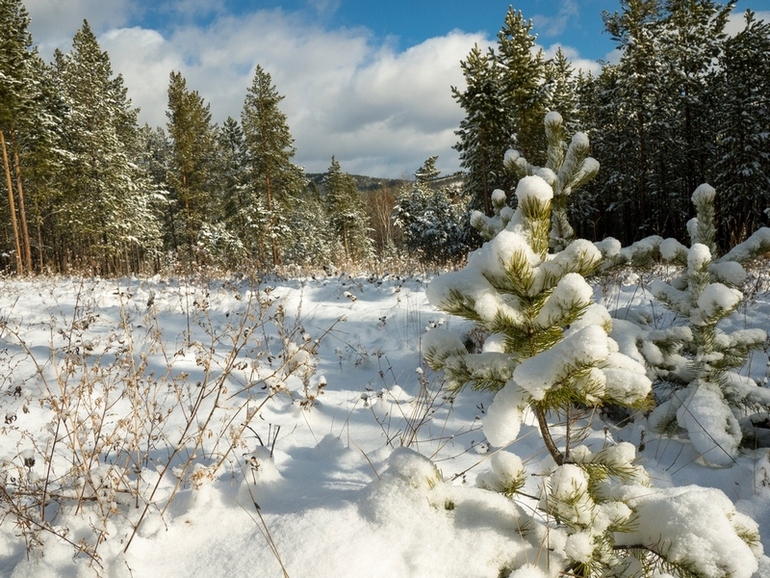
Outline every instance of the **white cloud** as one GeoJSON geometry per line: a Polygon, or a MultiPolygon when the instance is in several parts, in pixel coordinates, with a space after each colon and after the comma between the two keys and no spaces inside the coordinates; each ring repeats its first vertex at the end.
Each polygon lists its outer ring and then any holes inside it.
{"type": "Polygon", "coordinates": [[[124,25],[135,9],[130,0],[25,0],[24,4],[31,18],[30,31],[44,56],[50,53],[57,47],[67,52],[75,32],[82,26],[83,20],[87,19],[92,30],[96,33],[124,25]]]}
{"type": "MultiPolygon", "coordinates": [[[[734,10],[731,14],[725,29],[726,33],[731,36],[737,35],[740,32],[745,28],[745,10],[734,10]]],[[[770,11],[755,10],[754,13],[756,22],[763,20],[766,22],[770,22],[770,11]]]]}
{"type": "Polygon", "coordinates": [[[545,57],[550,59],[555,57],[559,47],[572,65],[575,71],[580,70],[586,72],[590,72],[597,76],[601,70],[601,66],[599,62],[581,57],[577,49],[557,43],[543,49],[545,57]]]}
{"type": "Polygon", "coordinates": [[[166,116],[167,90],[170,72],[182,68],[182,59],[169,45],[159,32],[135,27],[111,30],[99,38],[100,47],[109,54],[114,73],[122,74],[133,106],[141,108],[140,119],[142,123],[146,122],[153,126],[165,126],[166,116]]]}
{"type": "Polygon", "coordinates": [[[554,16],[550,16],[538,14],[531,18],[537,30],[542,32],[542,34],[548,37],[559,36],[566,30],[569,25],[574,23],[575,20],[579,19],[579,8],[577,0],[562,0],[558,10],[554,16]]]}
{"type": "Polygon", "coordinates": [[[142,108],[141,121],[164,126],[169,72],[178,69],[186,79],[188,88],[198,91],[210,105],[215,122],[221,122],[228,116],[238,118],[257,63],[270,73],[278,92],[286,97],[280,107],[286,115],[297,147],[296,161],[312,172],[326,171],[334,154],[346,172],[396,177],[412,173],[428,156],[439,154],[439,168],[447,173],[458,169],[456,154],[451,147],[457,141],[454,134],[463,114],[452,98],[449,86],[464,84],[459,64],[476,42],[484,44],[484,37],[456,32],[430,39],[401,53],[374,43],[366,30],[327,31],[281,11],[261,11],[242,18],[222,17],[206,28],[183,26],[166,38],[154,31],[128,27],[109,31],[99,38],[102,48],[109,52],[114,71],[122,73],[134,105],[142,108]]]}

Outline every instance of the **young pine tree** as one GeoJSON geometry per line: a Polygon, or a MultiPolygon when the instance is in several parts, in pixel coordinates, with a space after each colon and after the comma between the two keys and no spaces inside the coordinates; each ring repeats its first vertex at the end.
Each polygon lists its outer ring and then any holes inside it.
{"type": "Polygon", "coordinates": [[[557,251],[565,247],[574,237],[574,231],[568,220],[568,208],[570,195],[595,177],[599,169],[599,163],[589,155],[590,149],[588,137],[585,133],[576,132],[567,146],[563,119],[559,113],[551,112],[545,115],[545,131],[547,147],[547,160],[544,168],[532,165],[517,150],[511,150],[506,153],[505,162],[506,169],[516,174],[520,178],[526,175],[541,174],[553,189],[553,198],[551,216],[550,246],[557,251]]]}
{"type": "Polygon", "coordinates": [[[650,425],[655,431],[673,433],[680,428],[687,433],[694,447],[705,461],[720,466],[731,466],[742,445],[753,437],[751,414],[759,412],[764,416],[770,404],[770,390],[758,386],[753,380],[738,373],[751,351],[760,348],[768,336],[761,329],[724,330],[722,322],[738,308],[743,298],[741,287],[747,276],[741,264],[770,249],[770,229],[762,229],[720,259],[716,254],[715,189],[705,184],[697,188],[691,197],[698,215],[688,223],[691,240],[689,248],[670,238],[660,242],[660,255],[667,261],[682,267],[684,271],[670,282],[654,281],[650,287],[653,295],[675,313],[679,322],[669,329],[640,332],[637,336],[639,350],[660,381],[662,402],[650,415],[650,425]]]}
{"type": "MultiPolygon", "coordinates": [[[[519,556],[502,569],[500,576],[651,577],[664,574],[684,578],[750,577],[757,569],[761,548],[755,522],[738,513],[721,491],[696,487],[652,489],[649,476],[635,461],[635,448],[627,442],[591,448],[583,444],[574,426],[579,415],[587,420],[592,410],[607,402],[638,410],[649,405],[651,384],[642,365],[619,351],[619,345],[608,335],[613,324],[606,309],[592,301],[593,292],[584,277],[596,269],[602,258],[597,246],[578,238],[559,251],[549,252],[553,187],[539,175],[528,175],[520,180],[516,190],[518,206],[515,212],[500,210],[504,224],[483,247],[470,255],[466,269],[440,276],[430,283],[427,297],[437,308],[476,323],[489,335],[480,353],[469,353],[458,336],[445,329],[432,329],[423,340],[424,357],[432,368],[443,371],[450,387],[456,391],[467,385],[497,392],[482,423],[489,442],[500,449],[491,460],[491,470],[479,476],[479,486],[505,494],[515,502],[532,499],[522,491],[528,478],[521,458],[502,449],[515,442],[531,414],[549,455],[538,475],[542,481],[535,512],[521,507],[509,526],[521,552],[538,545],[549,550],[546,556],[519,556]]],[[[505,195],[498,195],[502,207],[505,195]]]]}

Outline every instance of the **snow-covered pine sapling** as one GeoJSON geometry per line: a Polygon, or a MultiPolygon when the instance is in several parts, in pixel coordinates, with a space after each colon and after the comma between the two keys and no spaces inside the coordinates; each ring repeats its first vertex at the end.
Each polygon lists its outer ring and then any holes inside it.
{"type": "MultiPolygon", "coordinates": [[[[428,287],[428,299],[438,308],[476,323],[490,334],[481,353],[468,353],[458,336],[443,328],[431,329],[423,339],[423,352],[430,367],[443,371],[451,388],[459,389],[466,385],[497,391],[483,421],[484,432],[491,444],[501,449],[517,439],[526,412],[532,412],[551,459],[544,461],[538,509],[517,508],[520,516],[511,527],[521,529],[511,536],[525,548],[535,539],[547,544],[548,555],[520,560],[513,556],[500,575],[550,577],[563,575],[580,576],[652,577],[667,572],[674,576],[751,578],[761,554],[756,523],[736,512],[722,492],[697,488],[651,490],[649,476],[635,461],[635,448],[627,442],[593,449],[581,444],[570,424],[573,411],[611,403],[631,408],[646,408],[652,386],[642,364],[619,352],[618,344],[608,336],[612,322],[606,309],[592,301],[592,290],[584,279],[601,261],[600,249],[586,240],[574,240],[561,251],[549,253],[552,188],[542,177],[533,175],[522,178],[517,186],[518,207],[501,231],[470,256],[465,269],[435,278],[428,287]],[[708,523],[689,506],[704,497],[708,493],[708,523]],[[708,543],[707,548],[693,548],[694,543],[708,543]],[[697,552],[710,551],[708,560],[697,552]],[[557,421],[566,416],[566,427],[557,421]],[[688,507],[686,515],[680,501],[688,507]]],[[[527,478],[521,458],[499,449],[491,461],[491,471],[480,475],[477,484],[517,501],[529,499],[521,492],[527,478]]]]}
{"type": "Polygon", "coordinates": [[[573,241],[563,250],[553,254],[548,251],[552,194],[551,186],[539,176],[527,176],[520,180],[516,191],[518,207],[505,228],[481,248],[471,254],[466,269],[436,278],[428,287],[428,297],[433,304],[443,310],[475,322],[490,334],[481,353],[468,354],[458,336],[446,331],[431,330],[424,345],[427,360],[435,369],[443,369],[451,386],[459,388],[470,382],[475,387],[499,391],[496,401],[489,410],[485,432],[494,445],[503,446],[515,439],[524,409],[531,408],[537,417],[544,440],[559,465],[569,458],[569,439],[564,447],[557,448],[551,436],[547,415],[551,410],[567,415],[576,405],[591,407],[610,402],[637,408],[645,407],[651,386],[642,365],[617,352],[617,347],[607,334],[611,327],[610,316],[604,308],[592,302],[592,290],[584,278],[594,270],[601,258],[601,253],[592,243],[581,239],[573,241]]]}
{"type": "Polygon", "coordinates": [[[563,249],[575,236],[574,231],[568,220],[568,208],[569,198],[573,191],[586,184],[595,177],[599,169],[599,162],[589,156],[590,146],[588,136],[582,132],[575,133],[567,145],[563,119],[558,112],[549,112],[545,117],[544,121],[547,146],[547,159],[545,168],[530,164],[518,151],[512,149],[505,154],[504,168],[520,178],[531,175],[538,175],[544,178],[553,189],[550,240],[551,248],[556,251],[563,249]]]}
{"type": "Polygon", "coordinates": [[[675,313],[680,322],[666,330],[654,332],[653,339],[645,339],[643,354],[663,383],[673,386],[673,391],[660,392],[667,397],[650,415],[650,426],[657,431],[671,433],[680,428],[686,431],[693,445],[706,462],[726,467],[732,464],[747,434],[753,438],[751,414],[764,411],[770,406],[770,390],[739,373],[750,352],[762,347],[768,335],[761,329],[724,330],[719,325],[738,308],[743,299],[741,287],[747,276],[741,263],[770,249],[770,229],[761,229],[746,241],[721,258],[716,258],[714,211],[715,189],[705,184],[698,187],[692,197],[697,213],[687,226],[692,241],[689,249],[674,239],[666,239],[659,244],[663,260],[683,266],[683,273],[670,282],[656,281],[649,286],[654,296],[675,313]]]}

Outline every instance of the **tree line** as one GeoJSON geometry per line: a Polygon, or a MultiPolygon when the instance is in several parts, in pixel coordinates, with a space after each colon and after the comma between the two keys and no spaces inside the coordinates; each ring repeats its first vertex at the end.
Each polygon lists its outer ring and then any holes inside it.
{"type": "Polygon", "coordinates": [[[550,60],[537,47],[530,20],[510,7],[494,46],[483,50],[476,45],[460,65],[467,85],[451,92],[466,116],[456,131],[463,180],[459,188],[440,179],[433,156],[415,174],[416,180],[399,188],[362,193],[334,157],[319,186],[292,160],[296,151],[278,91],[268,72],[258,65],[239,116],[215,125],[208,105],[177,70],[170,73],[166,127],[140,126],[120,74],[115,75],[87,22],[76,32],[70,53],[55,52],[52,63],[45,63],[33,45],[28,15],[21,0],[0,0],[0,142],[5,202],[0,203],[0,270],[20,273],[89,270],[103,274],[149,272],[180,265],[272,268],[290,264],[314,266],[346,262],[369,263],[409,255],[429,263],[457,260],[476,243],[467,217],[472,209],[491,215],[493,190],[514,191],[516,178],[502,166],[505,152],[513,147],[534,164],[545,165],[543,119],[548,111],[560,111],[568,132],[584,131],[591,136],[592,155],[602,164],[598,176],[570,199],[569,218],[578,236],[597,239],[612,235],[626,244],[651,233],[681,238],[689,215],[689,195],[701,182],[710,182],[720,191],[718,212],[722,247],[743,239],[759,225],[770,202],[770,26],[747,11],[742,32],[728,37],[724,30],[736,1],[722,5],[706,0],[621,0],[619,11],[603,14],[606,29],[621,52],[618,63],[604,63],[596,76],[575,69],[561,50],[550,60]]]}
{"type": "Polygon", "coordinates": [[[502,165],[505,151],[514,148],[536,165],[545,165],[542,120],[548,111],[559,111],[569,132],[583,131],[591,136],[592,156],[602,164],[597,178],[571,199],[570,219],[580,237],[597,240],[612,235],[625,245],[651,234],[682,238],[691,213],[690,196],[699,184],[709,182],[719,191],[718,222],[723,249],[745,239],[763,222],[770,203],[770,25],[746,11],[741,32],[729,37],[724,30],[737,1],[720,4],[707,0],[620,0],[619,11],[602,13],[606,32],[612,36],[620,55],[617,63],[604,62],[597,75],[576,71],[560,49],[551,60],[537,49],[531,23],[518,11],[509,9],[495,46],[484,51],[476,45],[461,64],[467,87],[453,90],[454,97],[467,114],[459,127],[457,149],[467,176],[465,192],[473,207],[491,216],[491,194],[496,188],[511,193],[515,184],[502,165]]]}
{"type": "Polygon", "coordinates": [[[165,267],[212,265],[230,267],[250,265],[262,269],[288,264],[312,265],[368,259],[373,249],[364,203],[354,181],[333,156],[320,191],[293,161],[295,150],[287,119],[280,109],[282,99],[268,72],[258,65],[246,93],[240,119],[227,118],[220,126],[212,122],[210,107],[177,70],[170,73],[166,127],[140,126],[120,75],[113,74],[108,54],[102,51],[87,21],[75,34],[70,53],[55,52],[52,64],[45,64],[32,44],[27,11],[19,0],[0,0],[0,17],[3,33],[0,42],[0,144],[3,153],[6,201],[0,209],[0,269],[21,273],[87,270],[102,274],[157,271],[165,267]]]}

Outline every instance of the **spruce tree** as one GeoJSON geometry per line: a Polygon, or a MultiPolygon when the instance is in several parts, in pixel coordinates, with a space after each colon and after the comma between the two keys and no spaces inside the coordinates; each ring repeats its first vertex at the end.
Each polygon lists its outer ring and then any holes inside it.
{"type": "Polygon", "coordinates": [[[294,232],[289,225],[289,215],[304,187],[305,181],[303,169],[292,162],[295,150],[286,116],[278,107],[284,97],[278,93],[269,73],[258,65],[251,85],[247,92],[241,117],[241,121],[248,158],[248,171],[251,185],[249,210],[260,219],[253,244],[257,246],[259,260],[277,267],[283,260],[283,249],[290,244],[294,232]]]}

